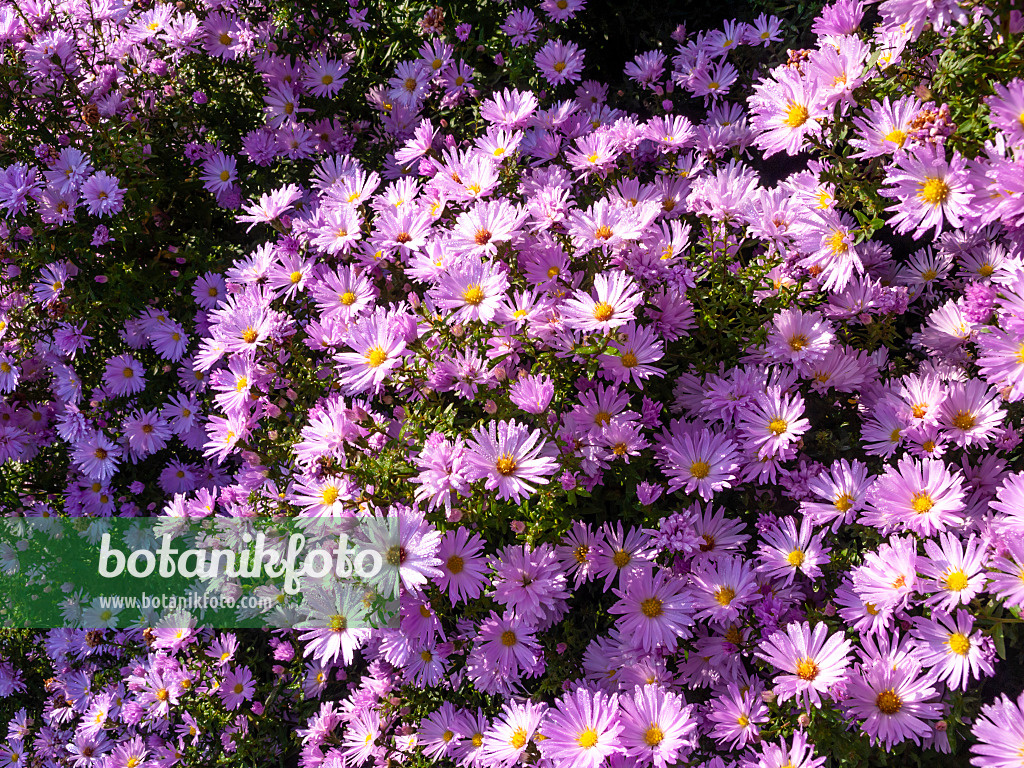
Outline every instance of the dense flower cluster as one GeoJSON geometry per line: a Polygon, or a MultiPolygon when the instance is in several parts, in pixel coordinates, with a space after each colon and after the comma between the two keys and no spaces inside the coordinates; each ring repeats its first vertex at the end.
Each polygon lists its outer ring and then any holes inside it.
{"type": "MultiPolygon", "coordinates": [[[[50,122],[19,126],[36,144],[8,150],[0,165],[4,283],[0,288],[0,449],[6,513],[30,516],[397,516],[401,616],[395,627],[358,627],[359,605],[312,594],[323,625],[254,633],[166,626],[115,629],[76,592],[68,597],[69,628],[31,634],[31,654],[0,659],[0,699],[20,702],[0,745],[1,764],[134,768],[282,758],[310,768],[399,764],[461,766],[807,768],[882,751],[970,751],[978,768],[1018,765],[1024,746],[1024,702],[991,687],[1024,607],[1024,470],[1020,450],[1024,389],[1024,80],[994,83],[970,137],[939,87],[946,51],[979,34],[994,60],[1023,34],[1021,14],[946,0],[836,0],[813,23],[813,48],[783,50],[784,21],[770,15],[676,38],[674,53],[644,52],[624,69],[641,112],[617,108],[607,84],[583,79],[588,52],[565,37],[584,0],[502,7],[490,38],[435,8],[419,21],[420,48],[386,72],[355,70],[374,28],[356,0],[341,14],[286,21],[236,3],[0,2],[0,43],[12,107],[50,122]],[[183,235],[154,258],[165,293],[135,296],[126,320],[105,317],[106,290],[139,274],[125,256],[151,177],[173,166],[182,186],[228,217],[225,247],[199,255],[183,235]],[[203,91],[183,87],[208,72],[248,72],[257,125],[231,126],[203,91]],[[138,141],[172,118],[188,126],[165,148],[138,141]],[[524,77],[486,91],[478,66],[508,72],[524,77]],[[781,179],[771,182],[765,158],[786,159],[781,179]],[[485,63],[481,39],[503,51],[485,63]]],[[[17,552],[0,552],[3,571],[24,569],[17,552]]],[[[155,204],[146,221],[177,231],[155,204]]]]}

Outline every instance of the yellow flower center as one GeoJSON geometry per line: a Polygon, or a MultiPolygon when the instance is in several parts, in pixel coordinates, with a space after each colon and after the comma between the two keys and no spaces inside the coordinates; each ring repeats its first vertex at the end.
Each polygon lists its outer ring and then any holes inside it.
{"type": "Polygon", "coordinates": [[[613,236],[613,232],[611,228],[606,225],[603,225],[598,227],[595,231],[594,235],[595,239],[608,240],[613,236]]]}
{"type": "Polygon", "coordinates": [[[836,230],[831,236],[828,241],[832,252],[837,255],[845,253],[849,251],[849,245],[846,241],[846,232],[836,230]]]}
{"type": "Polygon", "coordinates": [[[817,664],[809,657],[806,657],[797,662],[796,669],[796,673],[799,678],[806,681],[813,681],[818,675],[820,670],[817,664]]]}
{"type": "Polygon", "coordinates": [[[788,425],[787,421],[780,419],[773,419],[768,426],[770,432],[777,436],[786,432],[788,425]]]}
{"type": "Polygon", "coordinates": [[[883,137],[884,141],[892,142],[898,146],[902,147],[908,135],[903,131],[897,128],[895,128],[883,137]]]}
{"type": "Polygon", "coordinates": [[[914,495],[911,500],[911,507],[916,514],[923,514],[929,512],[934,506],[934,502],[928,493],[922,492],[914,495]]]}
{"type": "Polygon", "coordinates": [[[648,618],[657,618],[663,614],[663,601],[655,597],[651,597],[642,601],[640,605],[642,614],[648,618]]]}
{"type": "Polygon", "coordinates": [[[477,306],[481,304],[485,297],[483,289],[477,284],[470,284],[465,290],[463,294],[463,298],[466,304],[470,306],[477,306]]]}
{"type": "Polygon", "coordinates": [[[806,347],[808,343],[807,337],[803,334],[796,334],[788,340],[788,345],[792,351],[799,351],[806,347]]]}
{"type": "Polygon", "coordinates": [[[943,179],[932,177],[925,180],[919,187],[918,196],[922,201],[931,205],[939,205],[945,202],[948,198],[950,193],[950,189],[943,179]]]}
{"type": "Polygon", "coordinates": [[[454,736],[453,732],[447,729],[442,735],[442,739],[446,742],[450,742],[454,736]]]}
{"type": "Polygon", "coordinates": [[[638,360],[636,356],[633,352],[628,352],[623,354],[621,359],[622,361],[622,365],[627,368],[631,368],[638,365],[638,360]]]}
{"type": "Polygon", "coordinates": [[[710,472],[710,464],[702,460],[699,460],[692,463],[690,467],[690,472],[693,477],[699,480],[706,478],[710,472]]]}
{"type": "Polygon", "coordinates": [[[512,630],[505,630],[500,637],[500,640],[503,646],[508,647],[514,646],[517,642],[517,638],[515,634],[512,630]]]}
{"type": "Polygon", "coordinates": [[[962,570],[954,570],[947,574],[945,581],[946,586],[949,590],[959,592],[968,587],[969,579],[966,573],[962,570]]]}
{"type": "Polygon", "coordinates": [[[495,467],[501,476],[509,476],[514,472],[517,466],[515,458],[511,455],[506,453],[501,455],[497,460],[495,464],[495,467]]]}
{"type": "Polygon", "coordinates": [[[387,353],[380,347],[374,347],[366,353],[367,364],[371,367],[377,368],[387,360],[387,353]]]}
{"type": "Polygon", "coordinates": [[[589,749],[595,746],[598,742],[598,735],[596,731],[592,729],[588,729],[580,733],[577,738],[577,742],[580,747],[585,749],[589,749]]]}
{"type": "Polygon", "coordinates": [[[242,334],[242,338],[245,343],[250,344],[254,343],[258,337],[258,332],[251,327],[247,327],[242,334]]]}
{"type": "Polygon", "coordinates": [[[510,741],[511,746],[515,749],[521,749],[526,744],[527,738],[527,733],[525,729],[519,728],[514,732],[510,741]]]}
{"type": "Polygon", "coordinates": [[[809,112],[806,106],[790,102],[787,108],[784,124],[789,127],[793,128],[797,128],[803,125],[809,119],[809,112]]]}
{"type": "Polygon", "coordinates": [[[976,420],[972,414],[968,411],[958,410],[951,421],[952,425],[956,428],[965,431],[973,428],[976,424],[976,420]]]}
{"type": "Polygon", "coordinates": [[[732,588],[725,586],[717,588],[713,596],[720,606],[725,607],[731,603],[735,596],[735,592],[732,588]]]}
{"type": "Polygon", "coordinates": [[[593,315],[595,319],[601,322],[606,322],[614,315],[614,309],[610,304],[603,302],[598,302],[593,309],[593,315]]]}
{"type": "Polygon", "coordinates": [[[795,549],[789,553],[786,559],[788,564],[798,568],[805,562],[805,553],[799,549],[795,549]]]}
{"type": "Polygon", "coordinates": [[[332,631],[339,632],[347,629],[347,618],[344,616],[335,614],[330,617],[329,622],[329,627],[332,631]]]}
{"type": "Polygon", "coordinates": [[[959,632],[951,635],[948,641],[949,646],[952,652],[962,656],[966,655],[970,649],[971,645],[970,639],[965,635],[959,632]]]}
{"type": "Polygon", "coordinates": [[[457,555],[452,555],[447,559],[446,565],[450,573],[455,574],[461,573],[464,569],[464,559],[457,555]]]}
{"type": "Polygon", "coordinates": [[[883,714],[892,715],[900,711],[903,705],[901,698],[896,694],[895,690],[890,688],[884,690],[877,695],[876,700],[876,705],[883,714]]]}
{"type": "Polygon", "coordinates": [[[649,746],[654,747],[661,743],[664,737],[664,734],[661,728],[656,724],[652,723],[648,729],[644,732],[644,742],[649,746]]]}
{"type": "Polygon", "coordinates": [[[833,503],[836,509],[841,512],[846,512],[852,507],[854,499],[849,494],[842,494],[837,496],[833,503]]]}
{"type": "Polygon", "coordinates": [[[631,560],[630,554],[624,550],[619,549],[613,555],[612,560],[616,568],[620,569],[628,565],[631,560]]]}

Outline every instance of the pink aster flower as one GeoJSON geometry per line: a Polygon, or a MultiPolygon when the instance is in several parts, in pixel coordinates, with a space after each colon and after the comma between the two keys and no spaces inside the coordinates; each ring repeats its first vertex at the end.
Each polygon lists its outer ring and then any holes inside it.
{"type": "Polygon", "coordinates": [[[824,525],[830,523],[834,533],[842,526],[853,522],[854,517],[863,507],[866,502],[867,492],[872,482],[867,473],[867,465],[859,461],[848,462],[843,458],[834,463],[829,471],[817,474],[808,481],[808,489],[813,495],[825,501],[803,501],[799,511],[812,519],[815,525],[824,525]]]}
{"type": "Polygon", "coordinates": [[[1018,402],[1024,399],[1024,340],[1016,333],[1008,333],[996,328],[988,328],[985,332],[978,335],[979,356],[977,361],[981,375],[989,385],[1005,391],[1010,402],[1018,402]]]}
{"type": "Polygon", "coordinates": [[[467,457],[470,481],[485,480],[485,487],[490,490],[498,490],[498,499],[518,502],[532,494],[535,489],[533,484],[545,484],[549,482],[548,476],[554,473],[558,467],[558,463],[549,452],[539,430],[531,431],[529,427],[514,421],[490,421],[486,427],[476,427],[471,433],[473,440],[469,444],[467,457]]]}
{"type": "Polygon", "coordinates": [[[971,763],[978,768],[1016,768],[1020,763],[1021,756],[1024,751],[1024,694],[1022,692],[1015,703],[1003,693],[995,702],[983,705],[972,731],[978,742],[971,745],[971,751],[975,756],[971,758],[971,763]]]}
{"type": "Polygon", "coordinates": [[[763,149],[765,158],[784,150],[789,155],[797,155],[803,147],[807,136],[821,133],[821,121],[827,114],[824,108],[824,94],[820,89],[817,82],[801,76],[797,69],[783,66],[773,70],[773,77],[760,81],[749,100],[752,114],[751,125],[758,133],[754,141],[757,146],[763,149]]]}
{"type": "Polygon", "coordinates": [[[1024,144],[1024,80],[1017,78],[1006,84],[995,83],[993,87],[995,94],[986,100],[990,108],[989,120],[993,126],[1003,131],[1010,145],[1024,144]]]}
{"type": "Polygon", "coordinates": [[[873,742],[879,742],[887,749],[907,739],[919,745],[922,737],[929,737],[934,730],[930,722],[942,719],[941,705],[935,701],[937,694],[932,675],[921,673],[920,664],[906,657],[895,663],[882,659],[871,659],[856,672],[849,675],[847,682],[847,698],[842,704],[851,716],[861,721],[861,729],[873,742]]]}
{"type": "Polygon", "coordinates": [[[579,80],[584,66],[584,51],[580,49],[572,42],[564,43],[560,40],[554,39],[546,42],[535,55],[534,61],[539,71],[550,84],[555,86],[568,82],[575,82],[579,80]]]}
{"type": "Polygon", "coordinates": [[[783,393],[779,387],[770,387],[766,393],[758,395],[754,404],[742,412],[740,426],[744,434],[749,439],[748,448],[756,448],[760,458],[770,458],[784,451],[799,439],[810,427],[810,422],[804,416],[804,401],[802,395],[783,393]]]}
{"type": "Polygon", "coordinates": [[[662,209],[657,203],[650,202],[634,205],[618,203],[608,198],[602,198],[586,209],[573,211],[567,223],[569,233],[573,238],[577,257],[597,247],[608,251],[628,241],[641,239],[662,209]]]}
{"type": "Polygon", "coordinates": [[[620,599],[608,611],[621,616],[616,623],[623,637],[635,647],[648,653],[661,646],[671,651],[676,647],[679,638],[690,637],[688,626],[692,625],[692,601],[686,593],[684,582],[665,569],[652,570],[644,569],[634,574],[622,588],[612,590],[620,599]]]}
{"type": "Polygon", "coordinates": [[[1006,412],[1001,406],[998,393],[990,388],[987,383],[976,378],[972,378],[966,381],[956,381],[951,383],[946,397],[938,408],[938,422],[940,427],[947,432],[957,445],[967,447],[974,445],[987,446],[1002,423],[1006,412]]]}
{"type": "Polygon", "coordinates": [[[534,739],[548,708],[544,702],[520,701],[511,700],[505,703],[501,713],[483,736],[479,765],[492,765],[498,768],[507,768],[517,763],[531,745],[535,745],[534,739]]]}
{"type": "Polygon", "coordinates": [[[120,188],[116,177],[109,176],[106,172],[101,171],[94,174],[82,185],[81,192],[82,200],[91,215],[110,216],[122,211],[124,194],[127,190],[120,188]]]}
{"type": "Polygon", "coordinates": [[[889,168],[885,183],[891,186],[879,190],[879,194],[898,201],[886,210],[897,214],[888,222],[901,234],[912,232],[914,238],[921,238],[928,229],[934,228],[936,239],[947,219],[953,227],[961,226],[961,217],[969,212],[971,196],[965,159],[954,151],[952,161],[946,162],[943,147],[926,144],[899,159],[896,166],[889,168]]]}
{"type": "Polygon", "coordinates": [[[490,580],[487,574],[487,564],[482,555],[485,540],[478,534],[470,535],[464,527],[458,527],[447,531],[443,534],[437,555],[441,562],[440,569],[442,575],[435,579],[439,590],[448,594],[453,606],[462,601],[468,601],[477,597],[490,580]]]}
{"type": "Polygon", "coordinates": [[[303,632],[298,638],[305,643],[304,656],[312,656],[314,660],[326,665],[339,659],[344,666],[352,663],[356,649],[362,646],[370,636],[371,631],[363,627],[365,623],[366,610],[361,592],[341,583],[329,589],[316,587],[303,594],[302,612],[307,617],[294,626],[303,632]]]}
{"type": "Polygon", "coordinates": [[[762,699],[763,686],[759,683],[752,684],[749,688],[740,689],[735,683],[729,683],[725,691],[711,699],[711,710],[707,716],[708,721],[714,724],[710,734],[718,744],[734,749],[742,748],[745,744],[758,742],[760,724],[768,721],[768,708],[762,699]]]}
{"type": "Polygon", "coordinates": [[[801,519],[798,531],[796,523],[792,517],[785,517],[779,524],[766,531],[763,535],[764,542],[759,546],[758,553],[759,564],[757,569],[774,578],[780,578],[786,586],[790,585],[798,572],[813,580],[822,575],[820,566],[829,562],[828,554],[832,549],[823,545],[820,534],[815,536],[813,524],[807,517],[801,519]]]}
{"type": "Polygon", "coordinates": [[[625,756],[641,764],[652,764],[657,768],[667,768],[680,762],[697,746],[697,723],[692,713],[693,707],[687,705],[681,696],[654,684],[635,687],[632,696],[623,695],[619,697],[621,731],[620,740],[625,756]]]}
{"type": "Polygon", "coordinates": [[[794,698],[801,702],[805,708],[822,706],[820,694],[828,692],[830,688],[844,679],[852,644],[839,633],[828,636],[828,627],[823,623],[817,623],[812,630],[808,622],[787,624],[786,633],[776,632],[764,641],[756,655],[775,667],[789,673],[775,677],[774,690],[781,702],[794,698]]]}
{"type": "Polygon", "coordinates": [[[505,89],[504,91],[495,93],[492,98],[485,100],[481,106],[480,113],[483,119],[500,128],[520,128],[525,126],[537,107],[539,102],[532,92],[505,89]]]}
{"type": "Polygon", "coordinates": [[[487,201],[477,201],[466,211],[458,216],[452,232],[451,243],[453,247],[481,257],[494,255],[497,251],[497,244],[511,240],[519,233],[521,227],[527,216],[527,211],[519,206],[500,199],[487,201]]]}
{"type": "Polygon", "coordinates": [[[339,367],[340,382],[348,394],[358,394],[366,392],[378,392],[391,371],[402,363],[405,352],[406,342],[401,330],[391,319],[378,314],[373,314],[358,321],[351,330],[346,343],[355,351],[335,354],[335,360],[339,367]]]}
{"type": "Polygon", "coordinates": [[[959,609],[954,617],[943,611],[933,611],[930,619],[915,617],[912,635],[920,643],[915,650],[917,658],[927,667],[931,667],[938,680],[946,682],[952,690],[966,690],[971,678],[977,679],[994,674],[993,657],[995,648],[987,645],[992,640],[986,640],[980,629],[974,632],[974,618],[967,610],[959,609]]]}
{"type": "Polygon", "coordinates": [[[772,328],[767,337],[767,352],[774,360],[796,364],[821,358],[827,353],[834,337],[833,326],[817,312],[805,313],[798,309],[790,308],[776,314],[772,320],[772,328]]]}
{"type": "Polygon", "coordinates": [[[172,434],[169,425],[159,414],[156,409],[147,412],[135,411],[124,423],[124,434],[128,441],[129,448],[134,456],[140,458],[156,452],[165,447],[172,434]]]}
{"type": "Polygon", "coordinates": [[[247,232],[258,223],[273,223],[289,210],[303,197],[303,191],[299,186],[290,184],[261,196],[257,202],[243,206],[244,215],[236,217],[239,222],[250,222],[247,232]]]}
{"type": "Polygon", "coordinates": [[[927,579],[921,589],[935,592],[925,602],[951,613],[958,605],[966,605],[985,588],[986,580],[986,551],[979,538],[971,533],[965,545],[952,531],[939,534],[939,540],[929,539],[924,542],[926,554],[919,567],[919,574],[927,579]]]}
{"type": "Polygon", "coordinates": [[[77,467],[89,478],[103,482],[107,481],[116,473],[119,462],[123,452],[119,446],[111,441],[102,432],[98,431],[90,434],[78,442],[74,447],[72,454],[72,459],[77,467]]]}
{"type": "Polygon", "coordinates": [[[528,545],[509,546],[499,551],[494,565],[496,572],[494,579],[494,600],[505,606],[519,617],[534,624],[542,624],[554,607],[568,599],[567,576],[551,544],[543,543],[534,548],[528,545]]]}
{"type": "Polygon", "coordinates": [[[246,665],[238,668],[227,670],[218,690],[221,699],[228,710],[234,710],[241,706],[243,702],[252,700],[255,689],[255,684],[252,673],[246,665]]]}
{"type": "Polygon", "coordinates": [[[682,488],[685,493],[698,493],[704,500],[710,500],[715,492],[731,486],[736,477],[735,471],[738,467],[738,454],[735,443],[723,435],[706,429],[677,429],[661,436],[656,448],[656,454],[659,466],[669,479],[668,486],[670,491],[682,488]]]}
{"type": "Polygon", "coordinates": [[[129,354],[123,354],[111,358],[106,362],[104,376],[104,380],[113,395],[120,396],[135,394],[142,391],[146,385],[146,380],[142,364],[129,354]]]}
{"type": "Polygon", "coordinates": [[[899,461],[897,467],[887,466],[885,472],[875,481],[868,493],[869,506],[861,514],[861,521],[887,532],[891,530],[908,531],[928,536],[962,523],[963,500],[964,494],[962,475],[958,472],[951,473],[943,460],[903,458],[899,461]]]}
{"type": "Polygon", "coordinates": [[[664,344],[650,325],[640,325],[630,322],[618,331],[618,338],[610,345],[617,351],[615,355],[602,355],[601,360],[603,373],[617,383],[631,383],[642,389],[647,378],[664,376],[664,371],[652,364],[664,358],[664,344]]]}
{"type": "Polygon", "coordinates": [[[549,711],[544,730],[544,738],[539,745],[541,755],[555,763],[583,768],[599,768],[613,755],[623,752],[619,737],[623,729],[618,716],[618,697],[599,690],[593,691],[582,685],[557,701],[554,708],[549,711]]]}
{"type": "Polygon", "coordinates": [[[601,273],[595,276],[592,294],[579,291],[564,304],[563,313],[566,326],[588,332],[606,333],[634,319],[634,309],[643,302],[643,296],[638,291],[631,277],[624,272],[617,270],[609,273],[601,273]]]}
{"type": "Polygon", "coordinates": [[[546,412],[554,393],[554,387],[553,380],[547,375],[528,375],[520,378],[509,388],[509,397],[513,404],[525,411],[534,414],[540,414],[546,412]]]}
{"type": "Polygon", "coordinates": [[[506,274],[493,264],[480,262],[476,257],[470,256],[452,268],[429,293],[439,308],[452,310],[451,322],[466,322],[476,320],[487,323],[492,321],[501,307],[508,285],[506,274]]]}
{"type": "Polygon", "coordinates": [[[777,744],[767,742],[761,745],[760,751],[757,755],[757,768],[823,768],[827,757],[815,757],[814,746],[809,742],[805,733],[798,729],[793,735],[792,744],[787,744],[785,739],[781,739],[777,744]]]}
{"type": "Polygon", "coordinates": [[[757,584],[754,572],[742,558],[725,556],[710,560],[705,560],[692,575],[694,608],[698,611],[694,614],[695,619],[707,618],[720,625],[726,625],[738,618],[741,611],[751,604],[757,595],[757,584]]]}
{"type": "Polygon", "coordinates": [[[875,606],[879,610],[904,608],[918,587],[916,538],[912,535],[902,538],[893,536],[876,551],[867,553],[863,564],[853,570],[853,584],[855,592],[864,602],[875,606]]]}

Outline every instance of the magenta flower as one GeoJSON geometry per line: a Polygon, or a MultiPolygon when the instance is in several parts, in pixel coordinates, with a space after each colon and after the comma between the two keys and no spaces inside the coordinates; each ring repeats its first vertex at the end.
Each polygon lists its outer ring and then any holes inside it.
{"type": "Polygon", "coordinates": [[[623,751],[619,737],[623,729],[618,716],[618,700],[616,695],[609,695],[604,692],[582,686],[559,700],[549,713],[544,729],[544,739],[539,745],[542,756],[556,764],[571,765],[577,768],[597,768],[604,765],[610,757],[623,751]]]}
{"type": "Polygon", "coordinates": [[[550,476],[557,470],[558,464],[547,449],[539,430],[531,431],[529,426],[513,421],[489,422],[486,427],[477,427],[471,431],[472,440],[468,445],[467,459],[471,481],[484,480],[487,490],[497,490],[499,499],[518,502],[532,494],[536,484],[547,484],[550,476]]]}
{"type": "Polygon", "coordinates": [[[218,691],[221,699],[228,710],[235,710],[245,702],[251,700],[255,691],[255,682],[251,671],[245,666],[228,670],[225,674],[218,691]]]}
{"type": "Polygon", "coordinates": [[[913,232],[913,238],[921,238],[928,229],[934,228],[936,239],[947,219],[953,227],[961,227],[961,218],[970,211],[971,194],[965,160],[954,150],[952,162],[946,162],[943,147],[927,144],[900,158],[896,167],[889,170],[886,181],[890,186],[879,190],[879,194],[898,201],[885,210],[897,213],[888,223],[902,234],[913,232]]]}
{"type": "Polygon", "coordinates": [[[620,616],[616,623],[623,638],[635,647],[648,653],[661,646],[671,651],[676,647],[679,638],[690,637],[687,627],[693,624],[693,604],[682,581],[663,569],[656,571],[644,569],[633,574],[623,587],[612,591],[620,598],[608,611],[620,616]]]}
{"type": "Polygon", "coordinates": [[[110,216],[122,211],[125,189],[119,188],[117,178],[110,176],[105,172],[101,171],[91,176],[82,186],[81,191],[82,200],[91,215],[110,216]]]}
{"type": "Polygon", "coordinates": [[[972,730],[979,743],[971,745],[971,750],[975,756],[971,758],[971,763],[978,768],[1016,768],[1020,763],[1021,754],[1024,753],[1024,692],[1015,703],[1003,693],[995,702],[983,706],[972,730]]]}
{"type": "Polygon", "coordinates": [[[774,689],[781,702],[795,698],[806,708],[822,706],[821,695],[844,679],[852,644],[840,634],[828,635],[828,627],[822,623],[817,623],[812,630],[807,622],[788,624],[785,633],[775,632],[761,644],[762,651],[755,654],[774,666],[788,673],[775,677],[774,689]]]}
{"type": "Polygon", "coordinates": [[[635,760],[639,764],[652,764],[657,768],[667,768],[678,763],[696,747],[698,727],[692,713],[693,707],[687,706],[683,697],[654,684],[635,687],[632,696],[622,695],[619,699],[622,730],[619,740],[626,757],[635,760]]]}

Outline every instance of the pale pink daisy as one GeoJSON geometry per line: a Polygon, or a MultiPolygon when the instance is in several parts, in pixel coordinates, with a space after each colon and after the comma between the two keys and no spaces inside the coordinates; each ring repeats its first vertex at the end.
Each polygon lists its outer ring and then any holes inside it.
{"type": "Polygon", "coordinates": [[[844,679],[852,644],[839,633],[829,635],[828,628],[824,623],[817,623],[812,630],[808,622],[787,624],[785,633],[775,632],[761,644],[761,649],[755,655],[789,674],[776,676],[773,689],[781,702],[794,698],[801,702],[805,708],[822,706],[821,694],[827,694],[830,688],[844,679]]]}

